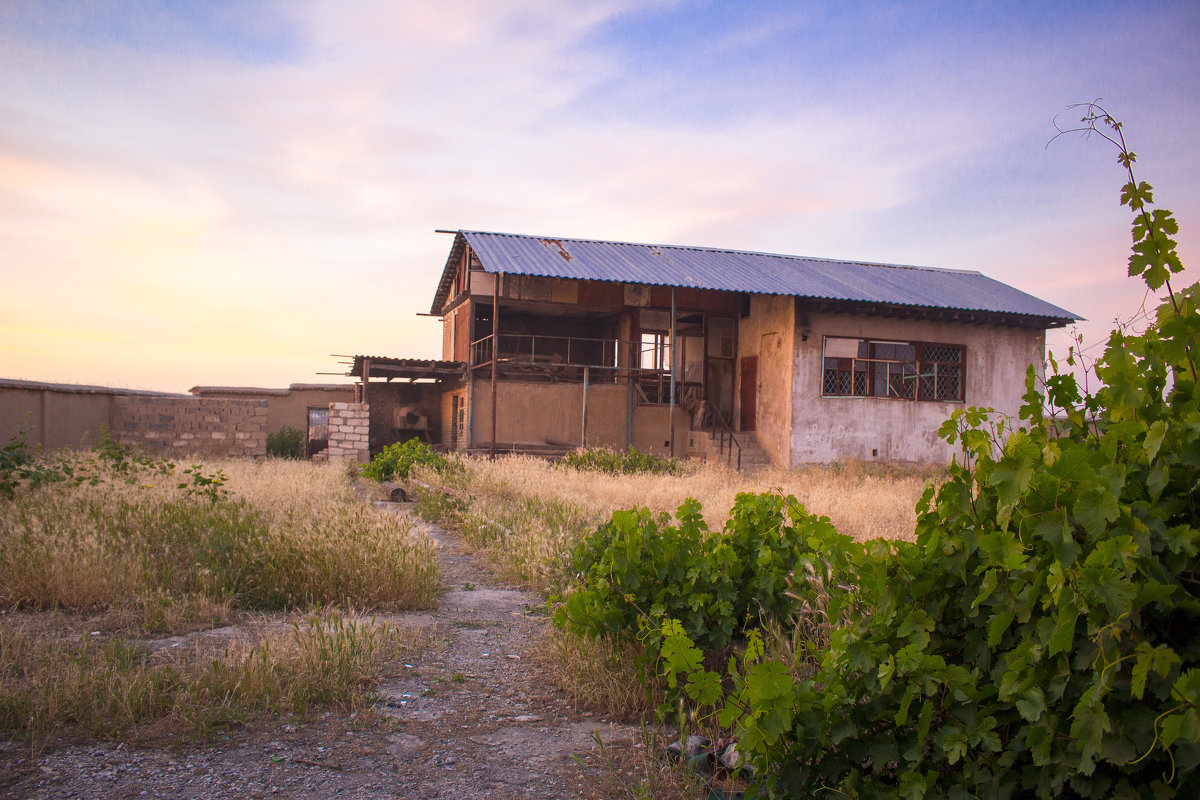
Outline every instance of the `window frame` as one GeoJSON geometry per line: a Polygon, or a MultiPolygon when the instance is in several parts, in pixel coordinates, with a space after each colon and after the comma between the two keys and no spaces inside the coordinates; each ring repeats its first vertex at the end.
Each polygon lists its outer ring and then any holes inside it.
{"type": "Polygon", "coordinates": [[[965,403],[968,349],[964,344],[878,338],[825,335],[822,339],[821,369],[819,389],[821,398],[840,399],[865,398],[914,402],[965,403]],[[911,348],[911,358],[882,358],[875,355],[876,349],[889,348],[893,351],[911,348]],[[857,343],[855,356],[844,355],[845,345],[833,348],[838,355],[828,356],[830,340],[857,343]],[[955,361],[945,358],[956,352],[960,360],[955,361]]]}

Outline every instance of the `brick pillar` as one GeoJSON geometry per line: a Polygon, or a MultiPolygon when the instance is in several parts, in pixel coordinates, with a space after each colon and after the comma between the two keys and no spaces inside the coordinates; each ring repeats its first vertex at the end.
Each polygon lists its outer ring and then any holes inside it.
{"type": "Polygon", "coordinates": [[[353,461],[364,464],[369,462],[369,405],[364,403],[354,403],[336,402],[330,404],[329,421],[329,435],[327,451],[329,461],[353,461]]]}

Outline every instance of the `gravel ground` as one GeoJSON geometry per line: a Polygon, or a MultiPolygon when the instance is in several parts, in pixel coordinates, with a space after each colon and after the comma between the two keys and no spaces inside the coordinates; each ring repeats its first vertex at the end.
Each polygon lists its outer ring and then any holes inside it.
{"type": "MultiPolygon", "coordinates": [[[[327,800],[334,798],[595,798],[597,776],[578,762],[595,762],[595,734],[607,743],[633,741],[639,730],[572,709],[532,652],[547,623],[537,596],[500,587],[451,534],[433,525],[422,526],[436,542],[446,592],[437,611],[397,615],[389,621],[424,628],[434,643],[378,688],[383,701],[374,714],[319,713],[304,720],[270,718],[227,732],[199,747],[152,747],[119,743],[53,743],[34,754],[26,744],[0,740],[0,797],[57,800],[68,798],[249,798],[288,797],[327,800]]],[[[408,513],[401,505],[384,503],[397,513],[408,513]]]]}

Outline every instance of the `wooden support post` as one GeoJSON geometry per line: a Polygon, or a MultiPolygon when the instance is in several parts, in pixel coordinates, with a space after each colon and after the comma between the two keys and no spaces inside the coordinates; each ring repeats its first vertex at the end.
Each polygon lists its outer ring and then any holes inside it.
{"type": "Polygon", "coordinates": [[[489,460],[494,461],[495,459],[497,432],[497,371],[499,344],[498,339],[500,315],[499,301],[500,291],[500,285],[503,279],[503,272],[499,272],[493,287],[493,326],[491,356],[491,429],[489,460]]]}
{"type": "Polygon", "coordinates": [[[466,443],[468,452],[473,444],[473,425],[474,393],[473,389],[474,383],[474,376],[469,371],[466,389],[466,400],[467,404],[466,417],[466,443]]]}
{"type": "Polygon", "coordinates": [[[635,391],[634,382],[636,373],[632,369],[628,371],[627,390],[627,450],[632,450],[633,445],[634,403],[634,395],[635,391]]]}
{"type": "Polygon", "coordinates": [[[671,306],[670,337],[668,367],[670,376],[669,391],[669,415],[668,419],[669,433],[669,454],[672,459],[675,455],[675,443],[674,418],[676,387],[675,368],[676,359],[680,356],[677,349],[676,323],[677,319],[676,288],[672,286],[671,293],[671,306]]]}
{"type": "Polygon", "coordinates": [[[582,447],[587,448],[588,399],[589,383],[589,367],[584,365],[583,372],[582,418],[582,424],[581,439],[582,447]]]}

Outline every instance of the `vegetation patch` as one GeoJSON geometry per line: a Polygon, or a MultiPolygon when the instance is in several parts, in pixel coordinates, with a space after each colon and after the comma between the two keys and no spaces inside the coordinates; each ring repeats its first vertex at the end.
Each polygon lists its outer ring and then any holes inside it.
{"type": "Polygon", "coordinates": [[[363,476],[378,481],[397,479],[407,479],[415,466],[429,467],[440,474],[459,471],[458,462],[435,451],[428,445],[415,438],[401,443],[389,444],[362,469],[363,476]]]}
{"type": "Polygon", "coordinates": [[[556,463],[561,467],[590,472],[598,472],[613,475],[623,474],[628,475],[648,474],[657,475],[678,475],[684,471],[682,463],[674,458],[662,458],[649,453],[642,453],[633,448],[623,451],[619,451],[606,448],[582,448],[569,453],[556,463]]]}
{"type": "Polygon", "coordinates": [[[77,485],[63,482],[30,487],[0,501],[0,604],[16,607],[98,610],[138,597],[181,598],[198,595],[246,609],[283,609],[317,604],[351,602],[361,607],[402,608],[429,607],[439,587],[432,547],[412,531],[406,519],[378,512],[360,503],[338,471],[329,469],[323,495],[304,496],[304,478],[321,476],[324,469],[307,464],[281,461],[262,465],[231,463],[209,475],[197,465],[183,472],[188,479],[179,484],[158,472],[142,470],[127,474],[91,467],[92,479],[77,485]],[[274,472],[275,491],[252,496],[229,487],[225,471],[253,482],[274,472]],[[280,473],[296,480],[287,486],[280,473]]]}
{"type": "Polygon", "coordinates": [[[11,625],[0,626],[0,729],[38,741],[53,733],[107,738],[127,736],[146,726],[191,736],[204,736],[218,726],[242,722],[261,714],[304,713],[315,707],[336,707],[352,711],[367,704],[388,663],[418,645],[412,633],[327,610],[304,617],[286,632],[270,634],[216,648],[199,644],[158,654],[124,637],[100,641],[89,635],[70,637],[59,631],[28,632],[11,625]]]}
{"type": "Polygon", "coordinates": [[[53,730],[81,736],[134,737],[147,723],[174,732],[203,735],[212,728],[262,714],[305,711],[314,706],[354,708],[365,701],[387,662],[413,638],[331,606],[396,610],[431,606],[440,588],[433,546],[406,518],[377,511],[358,499],[343,468],[276,459],[195,464],[183,469],[104,439],[95,451],[46,455],[29,449],[19,437],[8,444],[0,470],[0,606],[9,612],[0,617],[0,727],[38,742],[53,730]],[[321,608],[284,634],[266,632],[247,638],[191,637],[196,644],[163,650],[133,637],[193,632],[220,624],[233,614],[252,624],[264,611],[321,608]]]}
{"type": "Polygon", "coordinates": [[[291,426],[285,425],[276,432],[268,435],[266,441],[266,454],[270,457],[297,459],[305,458],[305,441],[303,432],[291,426]]]}

